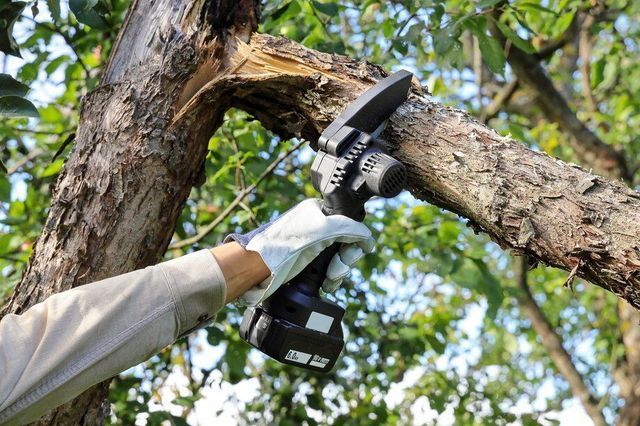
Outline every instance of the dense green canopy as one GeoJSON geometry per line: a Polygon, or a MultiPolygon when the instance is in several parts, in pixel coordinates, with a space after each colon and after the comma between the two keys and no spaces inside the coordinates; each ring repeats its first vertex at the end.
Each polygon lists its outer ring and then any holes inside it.
{"type": "MultiPolygon", "coordinates": [[[[448,213],[403,195],[387,202],[371,201],[366,221],[376,233],[377,253],[367,256],[333,298],[348,309],[345,319],[347,345],[333,373],[324,376],[279,364],[250,349],[236,334],[243,309],[229,305],[213,326],[183,339],[145,363],[122,374],[111,384],[112,423],[130,424],[136,421],[208,424],[215,415],[242,423],[315,424],[505,424],[518,420],[523,424],[551,424],[558,419],[587,419],[572,388],[558,370],[522,304],[537,304],[563,344],[589,393],[610,423],[631,397],[620,390],[620,375],[639,381],[623,369],[630,361],[622,336],[633,324],[619,320],[616,296],[579,280],[566,287],[566,273],[542,266],[524,273],[513,257],[448,213]]],[[[579,145],[531,86],[513,70],[511,49],[517,49],[542,64],[547,76],[575,114],[603,142],[621,152],[629,171],[619,174],[632,186],[637,182],[640,124],[640,4],[632,1],[495,1],[369,1],[288,0],[265,2],[259,31],[292,39],[313,48],[378,63],[389,71],[403,67],[415,73],[433,96],[447,104],[466,109],[501,132],[508,133],[532,147],[568,161],[579,162],[579,145]]],[[[0,117],[0,159],[5,170],[0,175],[0,295],[6,298],[21,276],[46,217],[51,188],[71,149],[82,96],[95,89],[130,2],[117,0],[22,2],[0,0],[0,117]]],[[[314,153],[303,140],[282,141],[241,110],[232,110],[209,144],[205,182],[194,190],[181,216],[166,259],[220,243],[227,233],[254,228],[306,197],[317,196],[307,173],[314,153]],[[225,218],[219,215],[237,194],[260,181],[225,218]]]]}

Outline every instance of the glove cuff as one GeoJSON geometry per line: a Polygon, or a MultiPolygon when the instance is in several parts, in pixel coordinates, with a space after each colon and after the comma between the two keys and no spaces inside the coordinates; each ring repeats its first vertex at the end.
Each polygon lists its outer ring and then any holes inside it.
{"type": "Polygon", "coordinates": [[[246,249],[246,247],[251,240],[253,238],[260,233],[267,229],[271,224],[271,222],[264,224],[253,230],[245,234],[234,233],[227,235],[223,241],[224,244],[234,241],[241,245],[242,247],[246,249]]]}

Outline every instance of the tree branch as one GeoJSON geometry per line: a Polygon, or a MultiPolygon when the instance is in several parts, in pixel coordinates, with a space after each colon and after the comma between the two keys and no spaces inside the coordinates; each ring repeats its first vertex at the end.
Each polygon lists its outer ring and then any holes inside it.
{"type": "Polygon", "coordinates": [[[540,337],[550,357],[558,370],[569,384],[573,395],[578,398],[596,426],[606,426],[607,423],[601,411],[596,398],[594,397],[575,366],[568,352],[564,349],[562,340],[547,319],[535,300],[530,290],[527,280],[527,256],[519,256],[514,259],[517,285],[521,291],[517,296],[520,307],[530,321],[532,327],[540,337]]]}
{"type": "Polygon", "coordinates": [[[305,142],[300,140],[291,148],[282,154],[265,169],[255,182],[243,189],[229,205],[211,222],[203,228],[194,236],[176,242],[170,245],[168,249],[177,249],[197,243],[211,233],[215,228],[219,224],[230,215],[237,206],[240,205],[243,199],[256,189],[259,184],[267,177],[272,174],[279,165],[287,158],[299,149],[305,142]]]}
{"type": "Polygon", "coordinates": [[[589,111],[593,112],[597,111],[597,103],[591,90],[590,69],[592,45],[590,30],[591,25],[589,23],[592,19],[585,19],[585,22],[581,26],[578,37],[578,48],[580,60],[580,70],[582,91],[588,107],[589,111]]]}
{"type": "MultiPolygon", "coordinates": [[[[408,168],[410,190],[416,197],[433,203],[469,219],[471,227],[487,233],[504,248],[529,255],[547,264],[571,271],[579,260],[582,265],[576,274],[607,289],[640,308],[640,194],[617,182],[593,175],[580,168],[532,151],[513,139],[502,137],[473,119],[463,111],[445,107],[433,100],[422,97],[416,85],[413,95],[391,118],[383,136],[408,168]]],[[[385,74],[379,68],[344,57],[316,52],[289,40],[254,34],[249,45],[237,39],[235,48],[229,50],[229,73],[207,84],[188,101],[175,117],[174,125],[178,127],[181,120],[191,119],[217,99],[213,94],[222,86],[226,89],[232,104],[253,114],[267,127],[284,136],[298,135],[313,141],[347,103],[385,74]]]]}
{"type": "Polygon", "coordinates": [[[513,78],[513,79],[503,86],[479,117],[482,122],[486,124],[490,120],[496,116],[504,105],[509,102],[509,101],[518,88],[519,83],[517,78],[513,78]]]}
{"type": "MultiPolygon", "coordinates": [[[[551,121],[558,123],[561,129],[571,136],[570,144],[580,162],[590,165],[595,172],[610,177],[617,171],[622,171],[621,178],[629,179],[629,169],[625,156],[604,142],[578,119],[562,95],[554,86],[542,67],[537,56],[528,54],[515,46],[511,44],[507,57],[509,64],[521,83],[529,89],[535,96],[536,102],[551,121]]],[[[504,37],[498,29],[492,23],[491,28],[493,35],[504,43],[504,37]]]]}

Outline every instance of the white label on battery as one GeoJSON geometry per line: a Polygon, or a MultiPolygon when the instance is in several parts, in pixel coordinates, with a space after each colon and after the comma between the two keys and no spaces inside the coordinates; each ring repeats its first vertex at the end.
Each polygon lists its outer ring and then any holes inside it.
{"type": "Polygon", "coordinates": [[[329,331],[333,322],[333,318],[329,316],[316,312],[312,312],[310,315],[308,320],[305,326],[306,328],[311,329],[325,333],[329,331]]]}
{"type": "Polygon", "coordinates": [[[314,355],[313,358],[309,364],[309,365],[321,368],[324,368],[330,360],[326,358],[321,357],[317,355],[314,355]]]}
{"type": "Polygon", "coordinates": [[[311,357],[311,354],[306,353],[290,349],[285,357],[286,360],[288,360],[303,364],[307,364],[307,363],[311,357]]]}

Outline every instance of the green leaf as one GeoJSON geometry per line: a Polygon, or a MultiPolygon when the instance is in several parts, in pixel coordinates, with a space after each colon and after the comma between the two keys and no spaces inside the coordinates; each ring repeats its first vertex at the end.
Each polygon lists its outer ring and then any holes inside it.
{"type": "Polygon", "coordinates": [[[90,0],[86,1],[82,0],[70,0],[69,5],[70,9],[73,13],[78,21],[82,23],[98,29],[105,29],[109,27],[104,16],[99,13],[95,7],[99,0],[90,0]]]}
{"type": "Polygon", "coordinates": [[[54,20],[59,20],[60,18],[60,1],[58,0],[47,0],[47,5],[49,9],[54,20]]]}
{"type": "Polygon", "coordinates": [[[316,0],[312,0],[312,4],[315,9],[324,14],[328,16],[337,16],[339,11],[339,6],[335,3],[324,3],[316,0]]]}
{"type": "Polygon", "coordinates": [[[483,16],[473,16],[464,21],[463,26],[471,31],[476,36],[483,60],[493,73],[499,74],[503,74],[506,60],[502,47],[498,41],[487,35],[487,19],[483,16]]]}
{"type": "Polygon", "coordinates": [[[524,51],[531,54],[537,51],[529,41],[522,38],[506,24],[499,21],[495,21],[498,27],[504,36],[508,38],[515,46],[524,51]]]}
{"type": "Polygon", "coordinates": [[[69,61],[70,57],[66,55],[62,55],[52,60],[46,65],[44,69],[46,73],[50,76],[66,61],[69,61]]]}
{"type": "Polygon", "coordinates": [[[556,12],[550,9],[539,4],[530,2],[525,2],[527,3],[522,3],[517,5],[517,7],[526,9],[535,10],[543,12],[552,14],[556,16],[560,15],[556,12]]]}
{"type": "Polygon", "coordinates": [[[24,97],[27,93],[29,91],[29,87],[18,81],[9,75],[0,73],[0,97],[7,96],[13,96],[24,97]]]}
{"type": "Polygon", "coordinates": [[[592,88],[597,87],[604,79],[604,69],[607,62],[605,59],[600,59],[591,63],[590,78],[590,83],[592,88]]]}
{"type": "Polygon", "coordinates": [[[16,1],[18,2],[0,3],[0,51],[17,57],[21,57],[18,46],[12,34],[13,27],[18,18],[19,18],[27,3],[22,1],[16,1]]]}
{"type": "Polygon", "coordinates": [[[39,114],[35,106],[30,101],[18,96],[5,96],[0,98],[0,117],[31,117],[38,118],[39,114]]]}
{"type": "Polygon", "coordinates": [[[186,407],[190,407],[190,408],[194,407],[195,403],[199,398],[196,396],[190,395],[192,396],[180,396],[174,399],[172,402],[174,404],[186,407]]]}
{"type": "Polygon", "coordinates": [[[436,336],[428,334],[424,336],[436,353],[442,355],[446,349],[446,345],[439,340],[438,340],[436,336]]]}
{"type": "Polygon", "coordinates": [[[438,237],[442,243],[449,245],[456,242],[458,238],[460,231],[456,222],[446,221],[441,224],[438,228],[438,237]]]}
{"type": "Polygon", "coordinates": [[[0,171],[1,171],[5,174],[9,173],[8,172],[8,168],[7,170],[6,166],[2,160],[0,158],[0,171]]]}
{"type": "Polygon", "coordinates": [[[58,174],[64,165],[64,159],[60,159],[55,161],[50,164],[45,168],[40,176],[40,177],[44,178],[52,176],[58,174]]]}
{"type": "Polygon", "coordinates": [[[618,64],[614,61],[610,60],[604,65],[603,74],[603,78],[599,85],[601,89],[607,89],[611,87],[615,83],[618,71],[618,64]]]}
{"type": "Polygon", "coordinates": [[[0,201],[6,202],[10,201],[11,187],[11,185],[8,176],[4,175],[0,175],[0,201]]]}
{"type": "Polygon", "coordinates": [[[248,349],[246,343],[238,341],[231,341],[227,348],[225,356],[226,361],[229,368],[229,379],[231,383],[237,383],[244,378],[244,368],[246,364],[246,357],[248,349]]]}
{"type": "Polygon", "coordinates": [[[448,53],[452,46],[455,40],[455,38],[450,35],[448,29],[446,28],[444,29],[440,29],[432,32],[433,45],[435,53],[439,56],[444,56],[448,53]]]}
{"type": "Polygon", "coordinates": [[[501,45],[494,39],[481,32],[480,34],[476,34],[478,38],[478,42],[483,59],[486,63],[492,72],[502,75],[504,71],[506,59],[501,45]]]}
{"type": "Polygon", "coordinates": [[[561,34],[565,32],[573,21],[575,16],[575,10],[570,12],[566,12],[560,15],[555,24],[554,28],[555,34],[561,34]]]}
{"type": "Polygon", "coordinates": [[[475,6],[478,8],[483,9],[491,7],[497,4],[503,0],[482,0],[475,4],[475,6]]]}
{"type": "Polygon", "coordinates": [[[208,343],[214,346],[218,345],[224,338],[225,337],[225,333],[221,330],[215,326],[211,326],[206,328],[207,334],[207,339],[208,343]]]}
{"type": "Polygon", "coordinates": [[[485,263],[480,259],[471,259],[479,270],[481,274],[482,280],[478,287],[485,295],[487,297],[488,307],[487,314],[491,319],[495,319],[499,308],[504,298],[503,290],[499,282],[488,269],[485,263]]]}

